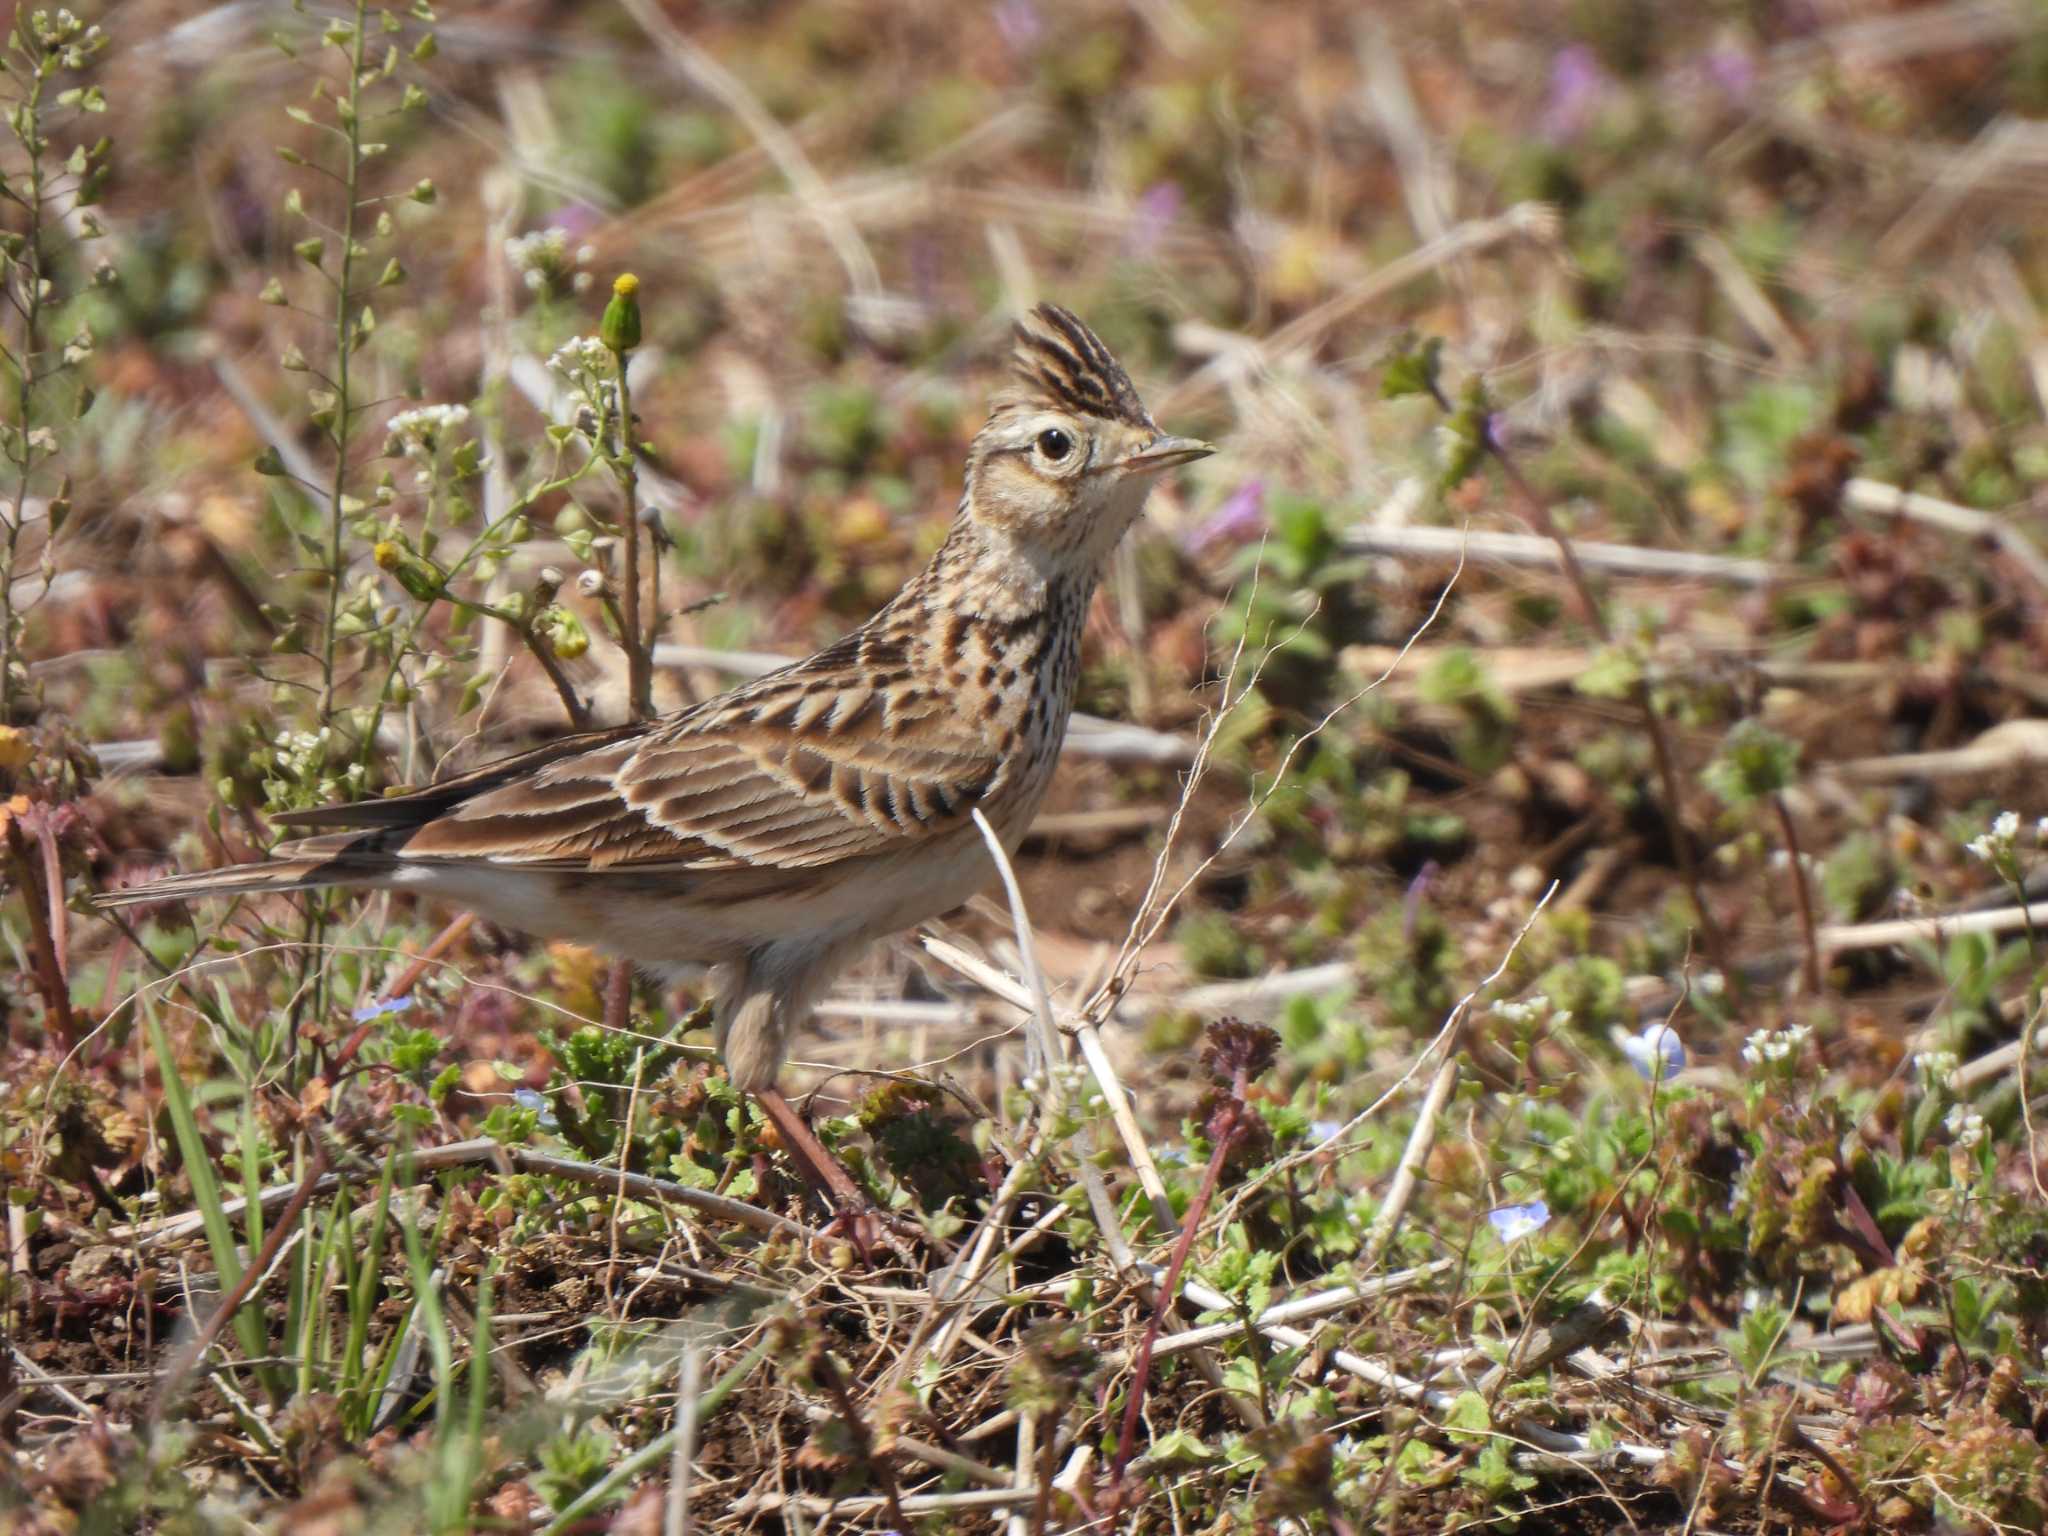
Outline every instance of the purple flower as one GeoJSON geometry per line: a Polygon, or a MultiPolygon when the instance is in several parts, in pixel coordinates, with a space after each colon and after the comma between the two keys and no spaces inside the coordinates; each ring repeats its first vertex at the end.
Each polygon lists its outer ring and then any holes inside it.
{"type": "Polygon", "coordinates": [[[1423,903],[1429,890],[1442,870],[1441,865],[1433,859],[1426,861],[1411,881],[1404,895],[1402,932],[1404,942],[1412,943],[1417,932],[1423,903]]]}
{"type": "Polygon", "coordinates": [[[1127,242],[1129,254],[1142,258],[1153,254],[1180,212],[1184,199],[1182,190],[1176,182],[1162,181],[1149,186],[1138,198],[1127,242]]]}
{"type": "Polygon", "coordinates": [[[1757,72],[1754,60],[1740,48],[1724,43],[1710,52],[1704,62],[1707,77],[1737,104],[1747,101],[1756,83],[1757,72]]]}
{"type": "Polygon", "coordinates": [[[1545,137],[1555,143],[1566,143],[1578,137],[1588,125],[1609,82],[1592,48],[1584,44],[1574,44],[1559,51],[1553,58],[1550,75],[1550,91],[1543,113],[1541,131],[1545,137]]]}
{"type": "Polygon", "coordinates": [[[1185,536],[1184,546],[1191,554],[1215,542],[1248,539],[1263,531],[1266,525],[1265,492],[1263,481],[1255,477],[1244,482],[1230,494],[1211,516],[1185,536]]]}
{"type": "Polygon", "coordinates": [[[1681,1038],[1667,1022],[1657,1021],[1648,1025],[1637,1035],[1620,1035],[1617,1043],[1624,1054],[1648,1082],[1667,1081],[1686,1066],[1687,1054],[1681,1038]]]}
{"type": "Polygon", "coordinates": [[[1550,1211],[1546,1203],[1540,1198],[1525,1204],[1504,1206],[1488,1212],[1488,1219],[1503,1244],[1510,1245],[1539,1231],[1550,1219],[1550,1211]]]}
{"type": "Polygon", "coordinates": [[[415,998],[411,993],[397,998],[379,1001],[353,1010],[352,1018],[359,1023],[366,1023],[378,1018],[400,1014],[409,1011],[415,1004],[415,998]]]}
{"type": "Polygon", "coordinates": [[[1033,0],[1000,0],[994,8],[993,19],[997,30],[1006,45],[1015,53],[1028,52],[1041,36],[1044,29],[1042,17],[1033,0]]]}
{"type": "Polygon", "coordinates": [[[543,228],[562,228],[572,240],[589,235],[604,221],[596,209],[579,202],[572,202],[552,210],[540,223],[543,228]]]}

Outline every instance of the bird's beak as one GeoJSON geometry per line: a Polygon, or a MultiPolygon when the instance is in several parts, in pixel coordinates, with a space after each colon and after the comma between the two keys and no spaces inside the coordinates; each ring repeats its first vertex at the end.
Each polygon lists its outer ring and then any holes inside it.
{"type": "Polygon", "coordinates": [[[1213,445],[1196,439],[1163,435],[1120,462],[1119,468],[1130,473],[1151,474],[1181,465],[1209,455],[1217,451],[1213,445]]]}

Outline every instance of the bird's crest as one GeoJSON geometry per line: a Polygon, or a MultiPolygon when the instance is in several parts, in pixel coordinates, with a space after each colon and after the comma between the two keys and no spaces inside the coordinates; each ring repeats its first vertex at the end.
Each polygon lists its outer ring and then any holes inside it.
{"type": "Polygon", "coordinates": [[[1156,429],[1127,373],[1089,327],[1066,309],[1047,303],[1038,305],[1016,322],[1011,366],[1018,384],[1000,404],[1020,409],[1049,406],[1151,430],[1156,429]]]}

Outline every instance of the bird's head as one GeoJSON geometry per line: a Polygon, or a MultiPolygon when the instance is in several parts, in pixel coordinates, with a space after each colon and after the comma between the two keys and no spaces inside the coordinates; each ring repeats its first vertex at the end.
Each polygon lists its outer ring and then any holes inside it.
{"type": "Polygon", "coordinates": [[[1164,434],[1150,417],[1125,371],[1095,334],[1073,314],[1052,304],[1040,304],[1017,322],[1011,364],[1014,382],[995,401],[989,421],[976,437],[968,462],[965,515],[1002,533],[1037,556],[1067,567],[1098,564],[1141,513],[1146,495],[1160,472],[1214,452],[1208,443],[1164,434]]]}

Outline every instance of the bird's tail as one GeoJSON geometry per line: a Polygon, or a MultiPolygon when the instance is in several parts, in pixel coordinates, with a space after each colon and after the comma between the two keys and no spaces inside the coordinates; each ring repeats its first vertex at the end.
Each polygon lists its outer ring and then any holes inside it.
{"type": "Polygon", "coordinates": [[[388,883],[399,861],[381,846],[386,837],[378,833],[352,832],[297,841],[280,847],[276,857],[253,863],[185,873],[98,893],[93,900],[103,909],[166,901],[286,893],[337,886],[388,883]]]}

